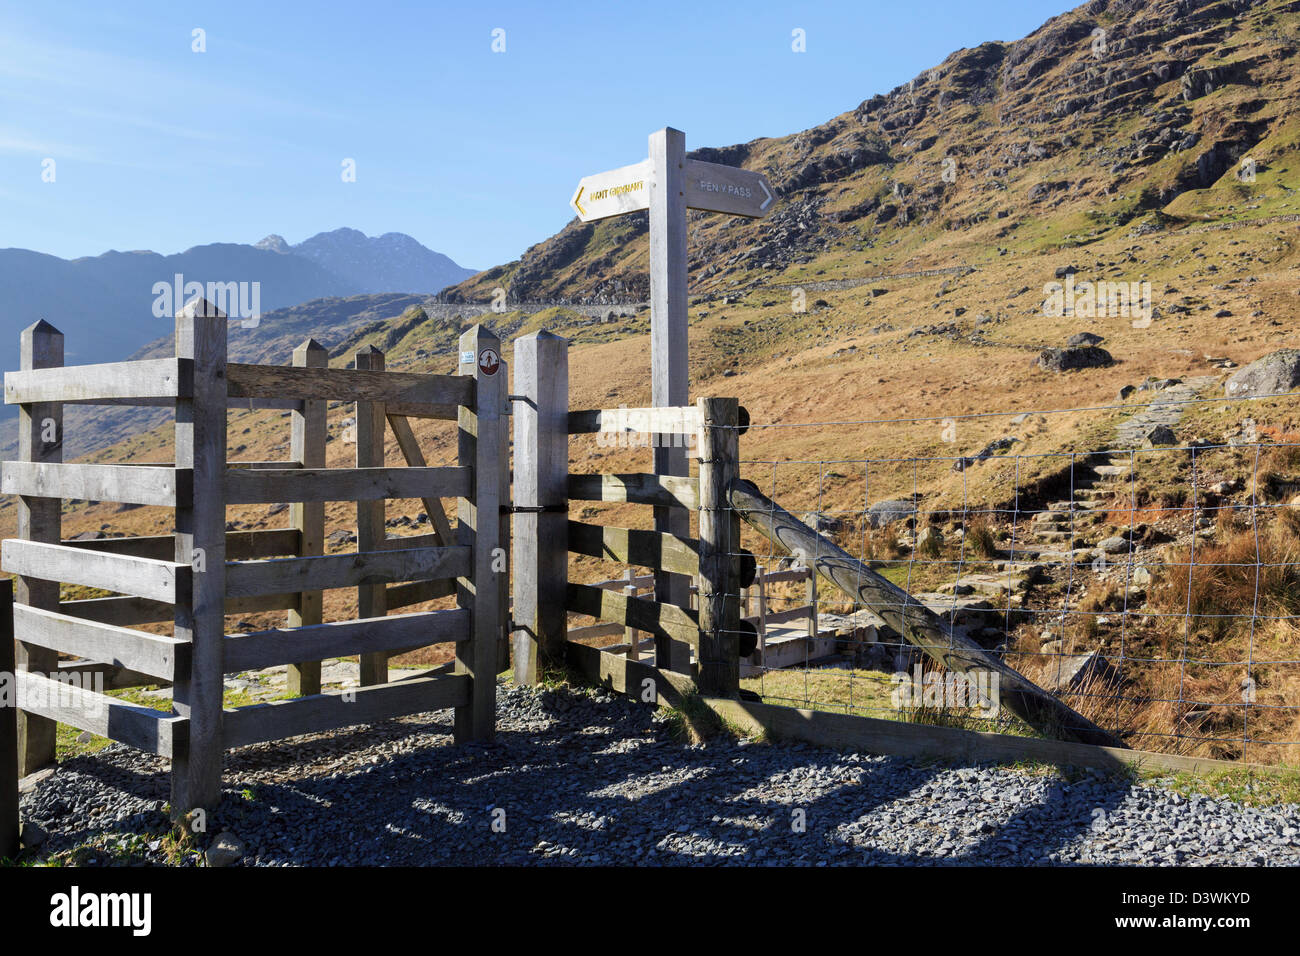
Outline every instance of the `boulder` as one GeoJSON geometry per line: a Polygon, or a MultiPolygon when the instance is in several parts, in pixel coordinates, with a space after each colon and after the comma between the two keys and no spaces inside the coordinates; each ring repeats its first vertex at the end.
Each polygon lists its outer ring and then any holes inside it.
{"type": "Polygon", "coordinates": [[[802,518],[803,523],[819,533],[836,533],[842,530],[844,525],[842,520],[826,513],[814,511],[805,514],[802,518]]]}
{"type": "Polygon", "coordinates": [[[1106,554],[1113,554],[1128,553],[1130,546],[1128,540],[1120,536],[1114,536],[1102,540],[1098,544],[1098,550],[1106,554]]]}
{"type": "Polygon", "coordinates": [[[1143,446],[1148,448],[1177,445],[1178,439],[1175,433],[1169,426],[1161,424],[1153,427],[1146,431],[1143,436],[1143,446]]]}
{"type": "Polygon", "coordinates": [[[208,867],[222,867],[229,866],[239,861],[244,855],[244,847],[236,835],[228,831],[223,831],[217,835],[205,853],[205,857],[208,867]]]}
{"type": "Polygon", "coordinates": [[[1300,384],[1300,349],[1283,349],[1266,356],[1242,368],[1231,376],[1225,384],[1225,395],[1230,398],[1254,398],[1287,393],[1300,384]]]}
{"type": "Polygon", "coordinates": [[[1048,348],[1041,351],[1036,364],[1049,371],[1060,372],[1078,369],[1105,367],[1113,364],[1113,359],[1109,352],[1096,346],[1083,346],[1066,348],[1048,348]]]}
{"type": "Polygon", "coordinates": [[[869,525],[873,528],[880,528],[899,521],[905,521],[914,517],[917,510],[915,505],[911,500],[898,499],[879,502],[869,507],[867,512],[869,525]]]}
{"type": "Polygon", "coordinates": [[[1100,683],[1108,684],[1117,682],[1120,676],[1117,670],[1096,650],[1086,654],[1066,655],[1049,661],[1044,670],[1043,687],[1054,693],[1077,691],[1091,684],[1100,683]]]}
{"type": "Polygon", "coordinates": [[[1070,337],[1067,341],[1067,346],[1071,347],[1090,346],[1095,346],[1099,345],[1104,341],[1104,337],[1091,332],[1080,332],[1070,337]]]}

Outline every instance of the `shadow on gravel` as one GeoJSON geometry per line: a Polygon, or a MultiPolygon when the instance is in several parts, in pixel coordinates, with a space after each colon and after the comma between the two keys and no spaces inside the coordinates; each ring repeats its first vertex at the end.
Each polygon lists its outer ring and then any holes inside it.
{"type": "MultiPolygon", "coordinates": [[[[227,755],[225,799],[209,819],[208,839],[227,829],[246,847],[243,863],[267,865],[919,865],[1031,864],[1048,861],[1123,802],[1128,786],[1117,781],[1067,784],[1060,778],[956,768],[812,748],[805,744],[744,745],[725,739],[694,747],[673,741],[651,707],[614,697],[598,698],[552,691],[533,695],[510,692],[496,743],[452,746],[450,711],[383,723],[347,732],[242,748],[227,755]]],[[[105,831],[139,832],[141,822],[165,826],[165,818],[148,804],[168,799],[166,762],[116,750],[69,761],[52,780],[65,780],[75,806],[60,808],[57,790],[42,796],[45,820],[63,846],[105,831]],[[136,815],[98,829],[85,821],[95,802],[136,815]]]]}

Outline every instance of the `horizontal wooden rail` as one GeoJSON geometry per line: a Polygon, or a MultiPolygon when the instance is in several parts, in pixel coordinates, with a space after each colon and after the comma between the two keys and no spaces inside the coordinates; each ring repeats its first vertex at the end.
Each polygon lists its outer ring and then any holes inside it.
{"type": "Polygon", "coordinates": [[[632,597],[588,585],[569,583],[566,593],[566,609],[602,620],[615,622],[659,636],[667,636],[695,647],[699,641],[698,619],[694,611],[642,598],[632,597]]]}
{"type": "Polygon", "coordinates": [[[48,463],[5,461],[0,467],[0,493],[39,497],[117,502],[130,504],[175,507],[177,500],[188,498],[192,485],[192,472],[187,469],[159,466],[48,463]]]}
{"type": "MultiPolygon", "coordinates": [[[[398,403],[411,406],[455,408],[474,405],[474,379],[468,376],[443,375],[319,367],[274,366],[228,363],[227,368],[227,394],[232,398],[268,398],[317,399],[354,402],[398,403]]],[[[404,408],[401,414],[419,414],[404,408]]]]}
{"type": "MultiPolygon", "coordinates": [[[[155,601],[133,596],[85,599],[60,603],[58,611],[80,619],[126,627],[133,627],[143,624],[173,621],[176,611],[170,602],[155,601]]],[[[228,597],[225,602],[225,614],[249,614],[298,608],[299,594],[295,592],[282,593],[235,597],[228,597]]]]}
{"type": "Polygon", "coordinates": [[[224,639],[224,667],[226,674],[309,660],[313,660],[383,651],[396,653],[433,644],[468,640],[470,616],[468,610],[458,609],[414,613],[351,620],[231,635],[224,639]]]}
{"type": "Polygon", "coordinates": [[[399,498],[444,497],[468,497],[472,488],[472,469],[464,466],[423,468],[399,467],[390,468],[254,469],[227,469],[224,484],[227,504],[335,501],[370,501],[399,498]]]}
{"type": "Polygon", "coordinates": [[[15,631],[19,640],[56,651],[126,668],[168,681],[188,676],[190,644],[173,637],[88,621],[53,611],[17,604],[13,607],[15,631]]]}
{"type": "Polygon", "coordinates": [[[226,710],[223,716],[223,739],[226,747],[236,747],[310,733],[315,733],[465,705],[469,703],[470,679],[467,675],[446,675],[434,677],[409,679],[365,687],[349,688],[347,694],[329,693],[226,710]]]}
{"type": "Polygon", "coordinates": [[[600,474],[592,475],[572,474],[568,475],[568,495],[570,499],[588,501],[636,503],[698,510],[699,502],[698,481],[692,477],[669,476],[636,473],[632,474],[600,474]]]}
{"type": "Polygon", "coordinates": [[[438,579],[440,580],[416,581],[390,585],[386,590],[386,605],[390,611],[454,595],[456,594],[456,581],[449,579],[438,579]]]}
{"type": "Polygon", "coordinates": [[[634,530],[588,524],[570,520],[568,524],[568,548],[571,552],[637,566],[695,576],[699,570],[698,541],[646,530],[634,530]]]}
{"type": "Polygon", "coordinates": [[[257,470],[268,469],[299,469],[305,467],[302,463],[289,460],[277,461],[248,461],[236,460],[227,462],[227,468],[240,468],[257,470]]]}
{"type": "Polygon", "coordinates": [[[85,659],[61,660],[58,665],[58,677],[62,679],[70,677],[82,680],[84,688],[86,680],[102,681],[104,691],[146,686],[170,686],[171,682],[112,664],[85,659]]]}
{"type": "Polygon", "coordinates": [[[622,636],[625,630],[624,625],[616,623],[608,622],[567,629],[566,639],[570,641],[577,641],[615,635],[622,636]]]}
{"type": "Polygon", "coordinates": [[[193,366],[192,360],[180,358],[160,359],[38,369],[4,373],[5,404],[53,403],[72,404],[155,404],[154,400],[173,400],[192,396],[193,366]]]}
{"type": "MultiPolygon", "coordinates": [[[[807,618],[811,615],[813,609],[811,604],[799,607],[788,609],[777,612],[770,612],[761,617],[762,622],[769,626],[807,618]]],[[[756,625],[760,621],[760,616],[748,616],[743,619],[756,625]]]]}
{"type": "Polygon", "coordinates": [[[16,675],[19,707],[24,711],[129,745],[140,750],[166,757],[173,757],[176,740],[183,739],[189,722],[168,712],[127,703],[119,699],[96,693],[66,681],[53,679],[42,674],[19,671],[16,675]]]}
{"type": "Polygon", "coordinates": [[[467,545],[454,547],[362,552],[245,562],[228,562],[226,566],[226,595],[232,597],[349,587],[360,585],[459,577],[469,575],[471,550],[467,545]]]}
{"type": "MultiPolygon", "coordinates": [[[[245,560],[295,554],[299,550],[300,533],[296,528],[226,532],[226,559],[231,560],[245,560]]],[[[65,540],[61,542],[65,546],[100,552],[164,560],[170,559],[175,553],[175,538],[172,534],[114,538],[65,540]]]]}
{"type": "Polygon", "coordinates": [[[55,544],[7,538],[0,547],[0,565],[4,570],[17,575],[102,589],[175,605],[178,590],[188,589],[192,573],[191,565],[138,557],[97,552],[55,544]]]}
{"type": "Polygon", "coordinates": [[[615,433],[630,432],[644,434],[698,436],[703,424],[702,414],[697,406],[673,407],[627,408],[571,411],[568,416],[568,434],[615,433]]]}

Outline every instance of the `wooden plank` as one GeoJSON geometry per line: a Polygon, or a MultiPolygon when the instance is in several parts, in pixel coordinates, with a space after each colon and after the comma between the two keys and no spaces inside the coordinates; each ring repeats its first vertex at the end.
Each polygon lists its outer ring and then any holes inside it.
{"type": "MultiPolygon", "coordinates": [[[[698,682],[702,692],[717,696],[736,696],[739,691],[740,571],[740,519],[727,502],[727,488],[739,475],[738,432],[738,401],[733,398],[700,398],[698,406],[703,423],[699,472],[700,494],[698,560],[699,618],[698,682]]],[[[766,612],[760,596],[760,618],[766,612]]]]}
{"type": "Polygon", "coordinates": [[[976,643],[883,576],[801,522],[747,481],[733,480],[726,497],[737,513],[763,534],[846,593],[850,599],[884,618],[903,638],[949,671],[986,672],[996,678],[1001,704],[1041,731],[1085,743],[1113,746],[1123,745],[1113,736],[1042,689],[976,643]]]}
{"type": "MultiPolygon", "coordinates": [[[[783,624],[790,621],[804,619],[809,616],[811,608],[806,605],[777,612],[767,613],[764,618],[767,625],[774,625],[783,624]]],[[[759,621],[759,616],[744,618],[757,625],[759,621]]]]}
{"type": "Polygon", "coordinates": [[[1032,761],[1068,767],[1123,771],[1131,769],[1202,773],[1226,770],[1268,769],[1241,762],[1143,751],[1040,738],[1015,736],[845,714],[799,709],[749,701],[703,697],[700,701],[728,722],[757,731],[765,731],[776,738],[798,740],[824,747],[858,750],[869,753],[924,759],[943,759],[963,764],[984,763],[1013,763],[1032,761]]]}
{"type": "Polygon", "coordinates": [[[392,402],[385,405],[387,414],[405,419],[413,418],[456,421],[458,414],[459,406],[448,405],[421,404],[401,402],[392,402]]]}
{"type": "Polygon", "coordinates": [[[430,581],[418,581],[392,585],[388,587],[386,600],[389,611],[454,595],[457,591],[455,581],[450,578],[430,581]]]}
{"type": "Polygon", "coordinates": [[[568,475],[568,497],[575,500],[636,503],[699,510],[698,482],[690,478],[665,475],[638,474],[600,474],[594,475],[572,474],[568,475]]]}
{"type": "MultiPolygon", "coordinates": [[[[300,535],[298,530],[291,528],[244,531],[231,531],[226,533],[226,550],[228,560],[243,560],[296,554],[300,535]]],[[[86,550],[169,561],[174,554],[174,535],[163,535],[92,539],[65,539],[60,542],[63,546],[86,550]]]]}
{"type": "Polygon", "coordinates": [[[497,577],[501,565],[496,551],[505,544],[499,540],[501,495],[500,457],[505,436],[501,413],[506,397],[506,369],[500,359],[500,339],[483,325],[475,325],[460,335],[458,373],[475,384],[474,410],[463,406],[458,423],[458,461],[472,464],[474,479],[472,495],[458,499],[457,543],[472,549],[472,569],[458,581],[457,604],[472,611],[471,640],[457,645],[456,672],[471,678],[471,701],[454,712],[454,737],[457,742],[494,740],[498,647],[509,612],[501,605],[497,577]]]}
{"type": "Polygon", "coordinates": [[[19,575],[107,590],[174,604],[179,590],[187,586],[191,576],[190,565],[130,556],[91,551],[62,545],[12,539],[6,539],[0,547],[0,557],[6,570],[19,575]]]}
{"type": "Polygon", "coordinates": [[[607,622],[573,628],[568,630],[566,634],[566,641],[578,641],[607,636],[620,635],[624,633],[625,628],[622,624],[607,622]]]}
{"type": "MultiPolygon", "coordinates": [[[[292,413],[290,450],[294,468],[320,469],[326,467],[327,421],[327,403],[321,399],[304,400],[302,410],[292,413]]],[[[299,546],[295,554],[300,557],[324,554],[324,502],[295,502],[290,503],[290,526],[299,533],[299,546]]],[[[287,661],[286,688],[291,695],[306,696],[321,693],[320,658],[306,658],[300,661],[287,661]]],[[[287,624],[290,628],[322,624],[323,618],[323,591],[314,589],[299,592],[296,605],[287,611],[287,624]]],[[[310,337],[293,351],[293,363],[295,367],[323,368],[329,366],[327,349],[310,337]]]]}
{"type": "Polygon", "coordinates": [[[169,687],[171,682],[108,663],[83,659],[59,661],[57,679],[66,679],[72,675],[77,675],[81,680],[102,681],[104,691],[147,686],[169,687]]]}
{"type": "MultiPolygon", "coordinates": [[[[407,418],[403,416],[394,414],[387,405],[385,409],[388,424],[393,433],[407,465],[411,467],[426,467],[427,463],[425,458],[407,418]]],[[[428,496],[421,499],[431,524],[444,545],[450,545],[453,541],[450,525],[440,500],[435,496],[428,496]]]]}
{"type": "Polygon", "coordinates": [[[625,564],[692,575],[699,572],[698,541],[644,530],[634,530],[568,521],[568,551],[625,564]]]}
{"type": "MultiPolygon", "coordinates": [[[[291,469],[304,467],[301,462],[288,460],[280,461],[241,461],[237,460],[226,463],[230,468],[259,469],[291,469]]],[[[300,413],[310,403],[302,403],[302,407],[294,411],[300,413]]]]}
{"type": "Polygon", "coordinates": [[[566,589],[566,609],[602,620],[611,620],[658,636],[665,635],[690,646],[698,644],[699,634],[696,611],[642,598],[633,598],[611,591],[570,582],[566,589]]]}
{"type": "MultiPolygon", "coordinates": [[[[355,408],[355,464],[357,469],[385,467],[385,417],[384,404],[378,401],[357,401],[355,408]]],[[[383,548],[386,535],[385,526],[386,502],[385,497],[356,501],[358,551],[375,551],[383,548]]],[[[385,582],[362,582],[357,589],[358,618],[374,618],[387,614],[385,582]]],[[[360,655],[360,686],[380,685],[388,682],[387,655],[372,652],[360,655]]],[[[355,370],[368,372],[382,372],[386,369],[384,353],[372,345],[355,352],[354,358],[355,370]]]]}
{"type": "Polygon", "coordinates": [[[398,717],[462,706],[470,698],[469,678],[461,674],[434,677],[407,679],[386,684],[350,689],[342,693],[330,693],[254,705],[225,711],[224,722],[227,747],[236,747],[294,736],[377,722],[398,717]]]}
{"type": "Polygon", "coordinates": [[[654,584],[654,578],[653,574],[635,576],[629,580],[628,578],[611,579],[591,583],[591,586],[609,590],[622,592],[630,583],[639,589],[646,588],[652,588],[654,584]]]}
{"type": "Polygon", "coordinates": [[[460,641],[468,638],[469,614],[462,609],[450,609],[343,621],[230,635],[224,641],[225,672],[229,673],[271,667],[302,659],[316,660],[360,654],[383,653],[388,655],[434,644],[460,641]]]}
{"type": "Polygon", "coordinates": [[[227,504],[346,501],[380,501],[391,498],[454,497],[468,492],[472,478],[470,469],[459,467],[412,468],[408,467],[360,467],[351,469],[340,468],[265,470],[227,469],[224,485],[227,504]]]}
{"type": "Polygon", "coordinates": [[[462,546],[352,553],[229,563],[226,568],[226,592],[229,597],[237,597],[298,592],[307,587],[322,589],[354,587],[364,583],[376,584],[453,577],[465,574],[470,567],[470,548],[462,546]]]}
{"type": "MultiPolygon", "coordinates": [[[[63,408],[62,403],[32,403],[19,406],[18,439],[18,457],[24,462],[48,464],[62,462],[64,437],[63,408]]],[[[55,761],[57,724],[39,716],[22,713],[18,718],[19,775],[25,776],[55,761]]],[[[60,540],[62,502],[58,498],[20,496],[17,508],[17,537],[29,541],[54,544],[60,540]]],[[[42,319],[20,334],[21,367],[23,371],[61,367],[64,359],[64,336],[42,319]]],[[[15,602],[51,610],[59,604],[59,581],[18,576],[15,582],[15,602]]],[[[56,668],[57,654],[39,646],[20,641],[16,648],[16,669],[48,673],[56,668]]]]}
{"type": "MultiPolygon", "coordinates": [[[[666,127],[649,136],[649,160],[653,171],[649,219],[651,327],[651,405],[658,407],[681,407],[689,404],[688,329],[687,301],[688,279],[688,257],[686,216],[685,133],[666,127]]],[[[652,448],[654,475],[684,477],[690,474],[685,447],[660,445],[652,448]]],[[[689,605],[689,578],[660,571],[656,576],[656,596],[659,601],[683,607],[689,605]]],[[[689,536],[690,519],[686,508],[658,505],[654,512],[654,530],[684,538],[689,536]]],[[[682,673],[690,671],[689,653],[684,645],[676,644],[666,635],[657,640],[656,659],[660,667],[682,673]]]]}
{"type": "Polygon", "coordinates": [[[567,421],[569,434],[583,434],[598,433],[618,435],[625,433],[634,433],[640,435],[659,435],[698,438],[702,420],[698,408],[691,406],[677,407],[621,408],[613,409],[585,410],[569,412],[567,421]]]}
{"type": "Polygon", "coordinates": [[[126,668],[168,681],[189,670],[189,643],[168,636],[88,621],[54,611],[20,605],[15,608],[14,619],[15,626],[27,641],[56,651],[126,668]]]}
{"type": "Polygon", "coordinates": [[[686,713],[687,698],[694,697],[697,689],[693,681],[687,676],[660,669],[652,665],[570,641],[564,646],[568,663],[590,680],[618,693],[633,697],[643,702],[681,709],[686,713]]]}
{"type": "MultiPolygon", "coordinates": [[[[62,613],[85,620],[125,627],[174,620],[174,606],[170,603],[130,596],[79,600],[59,603],[58,610],[62,613]]],[[[286,610],[296,606],[297,593],[280,593],[245,597],[228,598],[225,603],[225,613],[233,615],[286,610]]]]}
{"type": "Polygon", "coordinates": [[[149,466],[44,463],[7,461],[0,467],[0,493],[47,497],[174,507],[178,496],[188,496],[192,475],[187,469],[149,466]]]}
{"type": "Polygon", "coordinates": [[[175,561],[194,571],[183,579],[176,592],[173,635],[192,644],[190,671],[173,682],[173,710],[188,721],[188,736],[173,758],[171,781],[171,814],[180,821],[194,808],[213,809],[220,799],[223,749],[222,722],[226,547],[224,483],[227,453],[227,317],[210,303],[198,296],[186,304],[176,316],[174,341],[177,356],[193,361],[193,397],[177,400],[175,426],[176,466],[193,470],[189,495],[179,495],[175,511],[175,561]]]}
{"type": "MultiPolygon", "coordinates": [[[[19,785],[18,712],[16,708],[6,705],[0,707],[0,858],[15,858],[19,848],[19,785]]],[[[13,579],[0,580],[0,680],[7,681],[16,670],[13,618],[13,579]]]]}
{"type": "Polygon", "coordinates": [[[136,404],[150,404],[149,399],[173,400],[178,397],[188,397],[192,386],[192,366],[187,359],[173,358],[133,361],[32,370],[4,373],[5,404],[56,402],[67,404],[136,404]]]}
{"type": "Polygon", "coordinates": [[[20,672],[15,676],[19,707],[23,711],[124,743],[143,751],[174,759],[176,740],[184,740],[186,719],[162,711],[136,705],[81,687],[75,675],[64,675],[58,680],[33,672],[20,672]]]}
{"type": "Polygon", "coordinates": [[[271,366],[231,363],[227,367],[227,390],[231,398],[291,398],[297,400],[318,399],[349,402],[404,403],[415,405],[452,407],[473,404],[472,384],[457,376],[361,369],[271,366]]]}

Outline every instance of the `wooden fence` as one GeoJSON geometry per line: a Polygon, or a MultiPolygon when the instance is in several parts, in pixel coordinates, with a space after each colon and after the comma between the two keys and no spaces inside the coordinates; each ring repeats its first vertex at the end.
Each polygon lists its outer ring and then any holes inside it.
{"type": "Polygon", "coordinates": [[[478,325],[461,336],[458,375],[434,375],[385,371],[383,354],[373,348],[357,353],[354,368],[330,368],[324,348],[310,340],[295,351],[291,367],[227,362],[227,318],[200,298],[176,316],[174,358],[63,368],[63,335],[43,321],[22,333],[22,370],[5,375],[5,400],[20,407],[19,460],[3,463],[0,491],[19,496],[17,538],[3,541],[2,567],[15,575],[19,774],[27,774],[54,760],[56,724],[64,723],[172,759],[172,814],[214,805],[220,796],[222,753],[228,748],[448,707],[455,708],[455,740],[490,740],[494,734],[495,685],[506,629],[508,462],[506,371],[497,337],[478,325]],[[140,465],[62,463],[64,404],[159,405],[175,408],[175,461],[140,465]],[[68,498],[173,508],[174,535],[61,541],[61,506],[68,498]],[[227,460],[227,408],[288,409],[291,417],[290,459],[274,463],[227,460]],[[245,707],[223,708],[224,674],[287,665],[290,699],[245,707]],[[329,401],[355,403],[355,468],[325,468],[326,406],[329,401]],[[412,416],[458,422],[458,464],[428,468],[411,430],[412,416]],[[387,661],[394,654],[446,641],[455,644],[455,672],[390,680],[387,661]],[[289,528],[227,532],[227,505],[289,502],[289,528]],[[324,503],[356,501],[357,551],[325,554],[324,503]],[[433,529],[427,534],[391,538],[385,533],[385,501],[391,498],[421,498],[433,529]],[[360,688],[322,694],[320,661],[353,654],[360,657],[360,688]],[[171,711],[136,706],[101,691],[144,684],[171,684],[171,711]],[[359,612],[354,620],[323,622],[322,592],[355,587],[359,612]],[[227,634],[226,616],[268,611],[287,611],[286,627],[227,634]],[[384,461],[385,428],[391,429],[407,464],[389,468],[384,461]],[[401,608],[455,595],[454,609],[391,614],[401,608]],[[110,595],[64,601],[60,583],[107,591],[110,595]],[[441,507],[442,497],[458,500],[454,530],[441,507]],[[169,637],[146,632],[139,625],[172,621],[169,637]]]}

